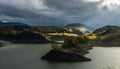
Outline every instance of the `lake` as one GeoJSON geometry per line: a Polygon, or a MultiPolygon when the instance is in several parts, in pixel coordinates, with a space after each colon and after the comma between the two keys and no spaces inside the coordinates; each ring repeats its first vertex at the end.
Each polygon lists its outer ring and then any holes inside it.
{"type": "Polygon", "coordinates": [[[66,63],[58,63],[48,62],[44,60],[41,60],[40,57],[42,57],[44,55],[51,49],[50,44],[14,44],[12,45],[5,46],[0,48],[0,69],[107,69],[107,66],[113,66],[115,67],[120,66],[120,48],[118,47],[112,47],[108,48],[104,47],[96,47],[92,50],[90,50],[90,53],[85,56],[92,59],[92,61],[88,62],[82,62],[66,63]]]}

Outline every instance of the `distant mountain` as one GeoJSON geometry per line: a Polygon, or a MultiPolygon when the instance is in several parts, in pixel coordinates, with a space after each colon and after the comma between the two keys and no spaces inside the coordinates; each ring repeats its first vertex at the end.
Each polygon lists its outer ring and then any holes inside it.
{"type": "Polygon", "coordinates": [[[89,33],[94,29],[90,27],[80,23],[71,23],[73,24],[69,24],[64,27],[73,29],[73,33],[78,34],[82,34],[89,33]]]}
{"type": "Polygon", "coordinates": [[[79,23],[72,23],[65,26],[68,27],[78,27],[83,26],[81,27],[85,26],[86,26],[86,25],[79,23]]]}
{"type": "Polygon", "coordinates": [[[18,26],[25,27],[30,26],[24,23],[14,22],[4,22],[0,21],[0,27],[7,27],[18,26]]]}
{"type": "Polygon", "coordinates": [[[102,27],[98,29],[93,32],[94,33],[99,36],[102,36],[115,33],[120,32],[120,26],[108,25],[103,27],[102,27]]]}

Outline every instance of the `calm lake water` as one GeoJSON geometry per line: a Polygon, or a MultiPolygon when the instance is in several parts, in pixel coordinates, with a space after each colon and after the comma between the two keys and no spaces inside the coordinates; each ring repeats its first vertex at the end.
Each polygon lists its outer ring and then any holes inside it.
{"type": "Polygon", "coordinates": [[[0,69],[108,69],[105,67],[110,66],[120,66],[120,48],[116,47],[112,48],[96,47],[92,50],[91,49],[90,54],[86,55],[88,57],[92,59],[92,61],[88,62],[83,62],[67,63],[56,63],[48,62],[44,60],[41,60],[40,57],[41,57],[47,53],[50,49],[50,44],[17,44],[13,45],[10,45],[3,47],[0,48],[0,69]]]}

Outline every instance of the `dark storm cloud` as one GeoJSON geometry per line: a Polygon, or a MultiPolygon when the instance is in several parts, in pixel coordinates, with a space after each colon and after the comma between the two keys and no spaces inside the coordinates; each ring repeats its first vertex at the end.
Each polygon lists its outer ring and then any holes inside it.
{"type": "Polygon", "coordinates": [[[102,26],[111,24],[114,25],[120,25],[120,20],[118,19],[120,16],[120,0],[44,0],[44,4],[48,7],[54,10],[60,11],[61,12],[65,15],[69,16],[69,18],[70,16],[69,21],[74,22],[82,22],[93,27],[97,27],[95,28],[102,26]],[[72,20],[74,21],[71,21],[72,20]]]}
{"type": "MultiPolygon", "coordinates": [[[[88,24],[94,26],[102,26],[106,24],[111,24],[113,21],[118,22],[120,22],[120,21],[115,18],[120,16],[118,16],[120,11],[116,12],[116,9],[120,9],[119,7],[120,3],[120,0],[0,0],[0,20],[5,21],[16,21],[25,22],[29,23],[33,25],[64,25],[68,23],[76,22],[88,24]]],[[[118,24],[120,23],[116,23],[118,24]]]]}
{"type": "Polygon", "coordinates": [[[60,11],[61,12],[68,14],[74,14],[72,15],[79,14],[83,14],[83,12],[88,12],[88,13],[94,10],[98,10],[98,6],[102,1],[91,2],[87,2],[83,0],[44,0],[44,2],[43,0],[44,4],[48,6],[49,8],[60,11]]]}
{"type": "MultiPolygon", "coordinates": [[[[35,10],[27,9],[26,10],[19,7],[17,8],[11,6],[5,5],[0,5],[0,20],[5,21],[20,21],[25,22],[23,21],[28,22],[33,25],[58,25],[56,23],[60,24],[66,22],[66,20],[65,20],[61,18],[62,19],[55,17],[46,15],[40,12],[43,10],[39,11],[39,13],[34,13],[39,10],[35,10]],[[65,22],[60,22],[63,21],[65,22]]],[[[32,5],[31,6],[32,8],[32,5]]]]}
{"type": "Polygon", "coordinates": [[[90,2],[89,2],[82,0],[43,0],[43,3],[48,7],[53,10],[60,12],[64,15],[69,17],[71,22],[81,22],[89,19],[90,16],[93,17],[99,12],[98,6],[100,6],[98,5],[102,3],[102,1],[90,2]]]}

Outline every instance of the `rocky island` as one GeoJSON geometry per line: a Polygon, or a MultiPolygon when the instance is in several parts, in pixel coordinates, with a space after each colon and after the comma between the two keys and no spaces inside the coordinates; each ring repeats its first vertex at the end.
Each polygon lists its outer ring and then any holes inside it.
{"type": "MultiPolygon", "coordinates": [[[[46,55],[41,58],[49,61],[56,62],[56,61],[59,62],[80,62],[87,61],[91,61],[91,59],[89,58],[84,57],[81,53],[82,52],[73,52],[71,51],[67,52],[59,50],[50,50],[46,55]]],[[[83,54],[87,53],[89,52],[86,52],[83,54]]]]}
{"type": "Polygon", "coordinates": [[[52,47],[53,49],[49,51],[46,55],[44,55],[41,59],[53,62],[78,62],[91,61],[91,59],[90,58],[86,58],[84,55],[90,52],[87,51],[90,49],[92,49],[92,47],[88,46],[84,47],[80,46],[80,43],[84,43],[84,39],[83,41],[80,37],[67,37],[65,40],[63,45],[59,48],[55,47],[58,45],[55,45],[52,47]]]}

